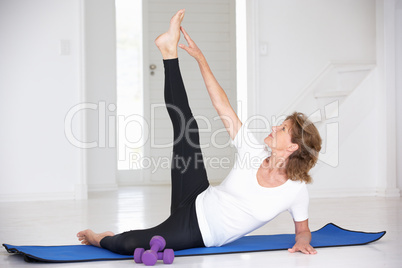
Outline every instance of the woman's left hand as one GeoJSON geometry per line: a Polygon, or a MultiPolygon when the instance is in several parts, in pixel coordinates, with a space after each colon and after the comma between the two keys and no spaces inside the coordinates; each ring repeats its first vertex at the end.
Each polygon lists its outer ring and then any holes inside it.
{"type": "Polygon", "coordinates": [[[317,252],[309,243],[303,242],[296,242],[294,246],[293,247],[288,249],[289,252],[294,253],[299,251],[305,254],[316,254],[317,252]]]}
{"type": "Polygon", "coordinates": [[[305,254],[316,254],[317,252],[310,244],[311,238],[311,234],[310,230],[308,226],[308,219],[304,220],[306,221],[296,222],[295,220],[295,225],[296,235],[295,239],[296,241],[295,245],[292,248],[288,249],[289,252],[294,253],[299,251],[305,254]]]}

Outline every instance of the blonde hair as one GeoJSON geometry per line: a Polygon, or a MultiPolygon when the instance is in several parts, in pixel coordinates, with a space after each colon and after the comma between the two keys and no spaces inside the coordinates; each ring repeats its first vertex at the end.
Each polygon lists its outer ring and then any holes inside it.
{"type": "Polygon", "coordinates": [[[298,149],[291,154],[287,160],[286,169],[287,177],[292,180],[304,181],[306,183],[311,183],[313,178],[308,174],[311,168],[317,163],[320,150],[321,150],[322,140],[318,131],[314,124],[302,113],[295,112],[285,119],[291,121],[292,125],[290,130],[291,138],[291,142],[298,145],[298,149]]]}

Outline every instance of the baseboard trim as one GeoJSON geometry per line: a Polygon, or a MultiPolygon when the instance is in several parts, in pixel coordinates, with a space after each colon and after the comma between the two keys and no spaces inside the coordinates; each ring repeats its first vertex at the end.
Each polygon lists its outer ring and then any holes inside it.
{"type": "Polygon", "coordinates": [[[75,198],[75,192],[60,192],[56,193],[27,193],[5,194],[0,194],[0,202],[24,202],[28,201],[32,202],[37,201],[46,201],[67,200],[74,200],[75,198]]]}
{"type": "Polygon", "coordinates": [[[367,188],[365,189],[321,189],[323,190],[315,189],[309,189],[309,194],[310,198],[330,198],[351,197],[364,197],[377,196],[377,189],[375,188],[367,188]]]}
{"type": "Polygon", "coordinates": [[[391,189],[377,189],[377,196],[391,198],[395,198],[393,197],[399,198],[400,196],[400,190],[398,188],[395,188],[391,189]]]}
{"type": "Polygon", "coordinates": [[[88,187],[88,192],[92,192],[107,191],[111,191],[118,190],[118,185],[115,183],[111,183],[107,184],[89,184],[88,187]]]}
{"type": "Polygon", "coordinates": [[[323,190],[317,189],[309,189],[309,194],[310,198],[332,198],[353,197],[385,197],[389,198],[396,197],[400,197],[400,193],[399,189],[390,189],[368,188],[364,188],[362,189],[321,189],[323,190]]]}
{"type": "Polygon", "coordinates": [[[75,187],[75,200],[84,200],[88,199],[88,186],[85,184],[76,184],[75,187]]]}
{"type": "MultiPolygon", "coordinates": [[[[309,189],[310,198],[329,198],[352,197],[375,197],[400,198],[400,191],[398,188],[390,189],[367,188],[365,189],[333,189],[329,190],[325,189],[309,189]]],[[[86,189],[78,187],[75,192],[42,193],[23,193],[9,194],[0,194],[0,202],[11,202],[42,201],[86,199],[86,189]]],[[[94,184],[92,185],[88,185],[88,191],[92,192],[103,191],[111,191],[119,189],[117,184],[94,184]]],[[[154,185],[154,186],[167,185],[166,183],[161,183],[159,184],[149,184],[146,186],[154,185]]],[[[215,182],[211,182],[211,185],[220,184],[215,182]]],[[[147,185],[142,184],[143,187],[147,185]]]]}

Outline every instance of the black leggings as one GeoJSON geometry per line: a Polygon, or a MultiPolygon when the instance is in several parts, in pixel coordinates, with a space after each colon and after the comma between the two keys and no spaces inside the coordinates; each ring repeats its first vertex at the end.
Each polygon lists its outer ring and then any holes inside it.
{"type": "Polygon", "coordinates": [[[172,193],[171,194],[171,214],[167,220],[155,227],[143,230],[134,230],[108,237],[103,238],[100,243],[101,247],[120,254],[132,255],[136,247],[149,248],[149,242],[153,235],[160,235],[164,237],[167,243],[166,248],[171,248],[175,250],[204,246],[201,234],[199,229],[195,206],[195,201],[197,196],[209,187],[206,171],[203,160],[199,143],[199,134],[197,122],[194,118],[188,103],[188,99],[184,86],[179,67],[178,59],[173,59],[169,60],[164,60],[165,76],[165,81],[164,96],[168,113],[173,124],[174,140],[171,168],[172,193]]]}

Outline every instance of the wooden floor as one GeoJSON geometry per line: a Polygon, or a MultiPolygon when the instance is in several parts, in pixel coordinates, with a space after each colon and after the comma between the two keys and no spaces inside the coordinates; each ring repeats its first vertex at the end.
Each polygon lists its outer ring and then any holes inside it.
{"type": "MultiPolygon", "coordinates": [[[[117,191],[91,193],[88,200],[77,201],[26,202],[0,203],[0,242],[18,245],[59,245],[78,244],[76,233],[82,229],[91,228],[98,232],[109,230],[117,233],[132,229],[151,227],[159,223],[169,215],[170,194],[167,186],[141,187],[122,188],[117,191]]],[[[332,222],[346,229],[374,232],[386,230],[387,234],[380,240],[369,245],[318,249],[318,254],[309,256],[300,253],[292,254],[285,251],[279,251],[221,255],[213,255],[197,257],[178,257],[170,267],[321,267],[402,267],[402,199],[398,198],[389,199],[374,197],[362,197],[358,198],[314,199],[310,200],[310,227],[312,231],[320,228],[327,223],[332,222]]],[[[130,260],[122,261],[108,261],[62,264],[24,263],[23,258],[7,253],[3,248],[0,252],[0,267],[126,267],[141,266],[130,260]]],[[[252,234],[267,234],[290,233],[294,232],[294,226],[289,213],[284,213],[266,225],[252,234]]],[[[165,266],[162,262],[156,266],[165,266]]]]}

